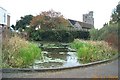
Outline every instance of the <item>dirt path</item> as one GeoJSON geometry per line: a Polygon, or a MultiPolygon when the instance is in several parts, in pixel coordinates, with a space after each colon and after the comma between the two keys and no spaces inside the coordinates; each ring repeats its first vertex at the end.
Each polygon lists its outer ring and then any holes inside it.
{"type": "Polygon", "coordinates": [[[22,73],[24,72],[18,73],[3,73],[3,78],[112,78],[110,77],[115,78],[119,77],[118,76],[118,60],[113,61],[111,62],[98,65],[96,65],[84,68],[80,68],[65,70],[58,71],[52,72],[26,72],[22,73]]]}

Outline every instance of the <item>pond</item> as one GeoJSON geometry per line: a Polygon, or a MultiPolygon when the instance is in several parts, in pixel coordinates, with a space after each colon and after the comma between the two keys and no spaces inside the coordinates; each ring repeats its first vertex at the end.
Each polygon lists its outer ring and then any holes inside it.
{"type": "Polygon", "coordinates": [[[65,49],[61,48],[52,48],[50,49],[51,48],[47,49],[49,50],[45,49],[47,51],[42,51],[43,57],[43,59],[41,60],[35,60],[34,64],[31,66],[29,67],[35,69],[50,68],[55,68],[66,67],[70,67],[80,65],[80,64],[77,58],[77,54],[73,49],[72,51],[69,47],[68,49],[64,48],[65,49]]]}

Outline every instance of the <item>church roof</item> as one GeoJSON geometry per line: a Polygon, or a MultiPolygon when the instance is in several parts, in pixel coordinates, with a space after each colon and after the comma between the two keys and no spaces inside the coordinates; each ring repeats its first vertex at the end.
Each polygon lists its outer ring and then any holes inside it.
{"type": "Polygon", "coordinates": [[[71,24],[74,25],[75,25],[76,21],[77,22],[82,26],[80,27],[85,28],[90,29],[94,27],[92,24],[87,23],[83,22],[70,19],[68,19],[71,24]]]}

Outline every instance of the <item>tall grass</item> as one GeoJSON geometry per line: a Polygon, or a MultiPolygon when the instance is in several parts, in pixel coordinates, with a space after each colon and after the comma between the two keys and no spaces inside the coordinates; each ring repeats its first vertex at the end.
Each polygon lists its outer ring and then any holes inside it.
{"type": "Polygon", "coordinates": [[[75,49],[76,49],[77,53],[78,59],[84,63],[92,62],[97,61],[103,60],[111,58],[116,54],[117,54],[117,50],[115,49],[114,49],[108,45],[109,44],[103,41],[87,41],[76,39],[72,44],[71,42],[71,47],[75,49]]]}
{"type": "Polygon", "coordinates": [[[3,67],[14,67],[18,68],[23,67],[27,67],[32,64],[33,64],[34,60],[37,58],[41,58],[41,49],[39,48],[38,47],[36,44],[32,43],[29,42],[24,39],[21,38],[17,36],[15,36],[11,38],[7,41],[3,42],[3,63],[6,65],[3,67]]]}

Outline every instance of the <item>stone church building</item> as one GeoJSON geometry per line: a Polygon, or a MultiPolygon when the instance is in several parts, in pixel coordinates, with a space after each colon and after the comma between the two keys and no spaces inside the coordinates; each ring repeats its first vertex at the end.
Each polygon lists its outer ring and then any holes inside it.
{"type": "Polygon", "coordinates": [[[80,30],[88,30],[94,27],[94,20],[93,15],[93,11],[91,11],[87,14],[83,14],[83,22],[70,19],[68,19],[68,20],[72,27],[73,26],[75,29],[80,30]]]}

